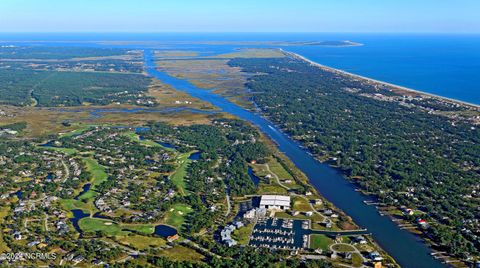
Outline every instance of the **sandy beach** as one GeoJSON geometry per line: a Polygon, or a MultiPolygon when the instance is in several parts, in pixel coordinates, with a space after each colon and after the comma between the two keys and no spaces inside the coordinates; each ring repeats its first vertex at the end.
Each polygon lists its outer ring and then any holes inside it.
{"type": "Polygon", "coordinates": [[[303,56],[296,53],[291,52],[280,49],[285,54],[302,60],[312,65],[328,71],[345,75],[349,76],[353,78],[361,79],[366,80],[370,82],[377,83],[397,89],[412,92],[418,94],[451,102],[458,104],[467,106],[478,110],[480,109],[480,105],[458,100],[429,93],[409,88],[378,80],[359,75],[351,73],[338,69],[327,66],[313,61],[303,56]]]}

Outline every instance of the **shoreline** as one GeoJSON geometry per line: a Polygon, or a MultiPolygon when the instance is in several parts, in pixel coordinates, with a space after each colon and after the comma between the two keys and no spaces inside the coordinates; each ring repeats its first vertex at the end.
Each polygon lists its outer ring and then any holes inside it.
{"type": "Polygon", "coordinates": [[[370,82],[377,83],[397,89],[415,93],[421,95],[439,99],[446,101],[452,102],[457,104],[469,106],[471,108],[475,109],[480,110],[480,104],[476,104],[460,100],[442,96],[422,91],[409,88],[391,83],[367,77],[342,70],[325,65],[319,63],[309,59],[299,54],[292,52],[281,49],[279,50],[285,54],[304,61],[310,64],[319,68],[324,69],[331,72],[338,73],[359,79],[362,79],[370,82]]]}
{"type": "MultiPolygon", "coordinates": [[[[463,263],[463,261],[454,256],[447,253],[440,254],[441,258],[435,258],[434,255],[441,252],[438,248],[433,248],[437,245],[431,241],[428,236],[423,233],[416,225],[414,229],[401,228],[401,223],[390,210],[385,210],[386,207],[382,205],[377,205],[375,208],[380,215],[388,217],[398,228],[407,232],[419,238],[432,252],[430,253],[434,259],[448,265],[448,261],[459,261],[463,263]],[[421,231],[419,233],[414,231],[421,231]]],[[[339,73],[353,77],[367,80],[373,82],[379,83],[407,91],[411,91],[419,94],[441,99],[456,103],[462,105],[466,105],[475,110],[480,110],[480,105],[465,102],[440,96],[419,91],[388,83],[354,74],[317,63],[296,53],[292,52],[284,51],[281,49],[284,53],[293,57],[298,58],[312,65],[332,72],[339,73]]],[[[318,161],[331,167],[339,171],[349,184],[358,186],[355,180],[344,173],[337,167],[332,165],[326,161],[312,154],[305,146],[304,149],[318,161]]],[[[363,188],[358,188],[358,191],[365,197],[376,197],[378,195],[366,193],[363,188]]],[[[293,140],[299,143],[300,141],[286,134],[293,140]]],[[[282,132],[286,133],[284,129],[279,128],[282,132]]],[[[366,204],[370,206],[370,204],[364,203],[366,204]]]]}
{"type": "MultiPolygon", "coordinates": [[[[359,192],[364,197],[379,197],[376,195],[365,192],[364,189],[360,188],[356,181],[341,170],[339,166],[334,166],[327,161],[318,157],[314,154],[298,140],[288,134],[287,130],[273,122],[270,117],[264,114],[261,110],[259,114],[265,119],[272,123],[275,128],[280,131],[290,139],[296,143],[306,152],[318,162],[336,170],[343,176],[348,184],[358,187],[355,191],[359,192]]],[[[413,229],[405,229],[401,227],[399,222],[396,220],[395,215],[388,211],[383,210],[384,206],[380,205],[376,205],[375,208],[379,215],[388,217],[399,229],[409,233],[420,239],[422,244],[424,244],[430,251],[431,256],[440,252],[438,249],[434,248],[435,245],[425,234],[414,232],[414,230],[419,231],[418,226],[413,229]]],[[[313,187],[320,196],[340,211],[349,217],[351,217],[346,212],[335,205],[324,196],[320,192],[311,182],[309,178],[308,184],[313,187]]],[[[398,265],[397,260],[375,240],[372,235],[372,242],[388,256],[390,257],[392,262],[398,265]]],[[[444,258],[450,260],[458,260],[462,261],[454,256],[447,254],[443,254],[444,258]]],[[[449,264],[438,258],[433,257],[434,259],[443,263],[444,264],[449,264]]],[[[352,219],[355,225],[364,230],[364,227],[359,225],[352,219]]],[[[273,143],[278,147],[278,143],[272,140],[273,143]]],[[[371,206],[373,204],[369,204],[364,201],[367,206],[371,206]]]]}

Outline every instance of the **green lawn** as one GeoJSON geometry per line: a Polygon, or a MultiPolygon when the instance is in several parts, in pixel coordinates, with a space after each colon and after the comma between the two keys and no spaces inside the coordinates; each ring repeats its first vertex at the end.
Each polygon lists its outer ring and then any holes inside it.
{"type": "Polygon", "coordinates": [[[277,184],[267,184],[260,182],[259,186],[258,187],[258,194],[288,194],[288,191],[284,188],[277,184]]]}
{"type": "Polygon", "coordinates": [[[294,180],[294,179],[288,171],[274,158],[267,162],[269,166],[271,171],[277,175],[280,179],[287,179],[294,180]]]}
{"type": "Polygon", "coordinates": [[[105,167],[100,165],[97,161],[92,158],[85,158],[83,159],[86,165],[87,169],[92,175],[92,188],[99,185],[108,178],[108,174],[105,171],[105,167]]]}
{"type": "Polygon", "coordinates": [[[50,150],[57,151],[64,153],[68,155],[72,155],[78,152],[76,149],[68,148],[53,147],[49,146],[44,146],[40,147],[42,148],[50,150]]]}
{"type": "Polygon", "coordinates": [[[187,168],[191,160],[188,159],[192,153],[192,152],[188,153],[184,153],[180,154],[177,158],[177,162],[179,165],[176,171],[170,176],[170,180],[176,185],[181,195],[185,195],[186,193],[186,184],[184,179],[187,173],[187,168]]]}
{"type": "Polygon", "coordinates": [[[108,179],[108,175],[105,171],[105,167],[100,165],[97,161],[92,158],[83,158],[83,160],[86,165],[87,170],[89,171],[92,176],[91,182],[91,186],[89,190],[81,195],[78,199],[82,201],[85,200],[90,200],[94,198],[97,194],[94,190],[96,186],[100,185],[100,184],[108,179]]]}
{"type": "Polygon", "coordinates": [[[185,220],[185,216],[192,211],[191,207],[187,205],[183,204],[174,204],[168,211],[166,214],[165,219],[165,223],[169,225],[173,226],[179,229],[184,222],[185,220]]]}
{"type": "Polygon", "coordinates": [[[312,209],[309,203],[309,201],[297,196],[296,196],[292,198],[293,204],[293,210],[298,211],[305,212],[312,211],[312,209]]]}
{"type": "Polygon", "coordinates": [[[141,140],[138,134],[137,134],[133,132],[128,132],[123,135],[131,139],[132,141],[140,143],[142,145],[149,147],[163,147],[158,143],[154,141],[150,140],[141,140]]]}
{"type": "Polygon", "coordinates": [[[157,142],[150,140],[141,140],[139,135],[133,132],[128,132],[124,134],[124,135],[129,138],[133,141],[140,143],[142,145],[149,147],[160,147],[165,150],[168,151],[174,151],[176,150],[172,148],[168,148],[164,146],[163,146],[157,142]]]}
{"type": "Polygon", "coordinates": [[[144,250],[148,248],[153,248],[163,246],[167,243],[166,242],[165,240],[159,237],[152,237],[140,235],[132,234],[130,234],[126,236],[117,236],[115,237],[115,241],[119,242],[121,244],[133,247],[134,248],[140,250],[144,250]]]}
{"type": "Polygon", "coordinates": [[[79,222],[79,226],[83,231],[88,232],[95,232],[99,231],[106,235],[117,236],[127,235],[131,231],[135,231],[144,234],[151,234],[155,231],[153,225],[141,224],[137,225],[129,224],[118,224],[110,220],[104,219],[95,218],[91,218],[87,217],[80,220],[79,222]]]}
{"type": "Polygon", "coordinates": [[[352,247],[352,246],[344,244],[339,244],[332,246],[332,250],[333,249],[340,252],[352,252],[356,250],[352,247]]]}
{"type": "Polygon", "coordinates": [[[319,234],[313,234],[311,235],[310,236],[310,248],[315,249],[317,249],[328,250],[330,245],[333,244],[334,241],[325,235],[319,234]]]}
{"type": "Polygon", "coordinates": [[[254,225],[253,224],[249,224],[236,230],[234,232],[232,235],[232,238],[242,245],[246,245],[248,242],[251,234],[253,230],[254,225]]]}
{"type": "Polygon", "coordinates": [[[85,200],[89,200],[95,198],[97,196],[97,192],[93,191],[94,190],[90,190],[84,193],[80,196],[79,195],[78,200],[82,201],[85,200]]]}
{"type": "Polygon", "coordinates": [[[90,218],[86,217],[88,218],[84,218],[79,221],[79,226],[83,231],[88,232],[94,232],[99,231],[107,235],[125,235],[129,233],[121,230],[123,229],[121,228],[117,224],[113,224],[112,221],[94,218],[90,218]],[[106,222],[112,223],[111,225],[107,225],[106,222]]]}
{"type": "Polygon", "coordinates": [[[194,250],[187,247],[185,247],[178,245],[176,245],[172,248],[166,249],[159,252],[160,255],[167,257],[170,259],[177,261],[190,261],[197,262],[202,261],[205,257],[201,254],[194,250]]]}
{"type": "Polygon", "coordinates": [[[358,267],[362,266],[363,262],[363,259],[361,255],[357,253],[352,253],[352,264],[353,266],[358,267]]]}
{"type": "Polygon", "coordinates": [[[320,215],[316,213],[309,217],[302,213],[301,213],[298,215],[294,216],[289,213],[285,212],[276,212],[275,215],[275,217],[280,218],[295,219],[306,220],[310,220],[314,223],[318,221],[323,221],[323,217],[320,215]]]}
{"type": "Polygon", "coordinates": [[[60,202],[63,206],[65,209],[70,210],[79,209],[83,211],[85,213],[92,213],[97,210],[96,209],[92,202],[83,202],[79,200],[69,199],[61,199],[60,202]]]}
{"type": "Polygon", "coordinates": [[[155,230],[155,229],[154,225],[146,224],[121,224],[120,226],[129,230],[135,231],[144,234],[153,234],[155,230]]]}
{"type": "Polygon", "coordinates": [[[87,126],[82,126],[79,128],[69,132],[61,134],[60,137],[69,137],[81,134],[86,131],[95,126],[93,125],[85,125],[87,126]]]}

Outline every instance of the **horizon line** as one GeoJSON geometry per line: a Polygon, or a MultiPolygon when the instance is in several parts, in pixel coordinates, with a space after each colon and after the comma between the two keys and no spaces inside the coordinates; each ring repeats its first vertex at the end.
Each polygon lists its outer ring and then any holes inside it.
{"type": "Polygon", "coordinates": [[[480,32],[410,32],[406,31],[404,32],[391,32],[377,31],[370,32],[366,31],[364,32],[334,31],[47,31],[43,32],[33,31],[0,31],[0,34],[444,34],[473,35],[480,34],[480,32]]]}

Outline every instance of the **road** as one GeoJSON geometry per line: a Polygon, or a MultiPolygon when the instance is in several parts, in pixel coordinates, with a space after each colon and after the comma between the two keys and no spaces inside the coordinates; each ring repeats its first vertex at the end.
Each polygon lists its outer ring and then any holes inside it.
{"type": "MultiPolygon", "coordinates": [[[[335,248],[332,248],[336,245],[345,245],[350,247],[354,249],[353,251],[347,251],[351,253],[355,253],[359,254],[362,258],[362,263],[366,263],[368,261],[361,253],[358,249],[350,244],[344,243],[336,243],[331,245],[330,244],[329,248],[331,251],[337,254],[341,252],[338,251],[333,249],[335,248]]],[[[364,265],[363,265],[360,267],[368,267],[364,265]]]]}
{"type": "Polygon", "coordinates": [[[276,179],[277,184],[279,184],[279,185],[287,190],[289,190],[291,189],[287,186],[281,183],[279,178],[278,175],[271,171],[271,170],[268,164],[264,164],[264,165],[269,173],[276,179]]]}
{"type": "Polygon", "coordinates": [[[62,158],[61,162],[65,170],[65,178],[63,182],[65,183],[70,176],[70,171],[68,167],[62,158]]]}
{"type": "Polygon", "coordinates": [[[227,211],[225,215],[227,217],[231,212],[231,206],[230,197],[228,192],[228,188],[226,186],[226,195],[227,207],[227,211]]]}

